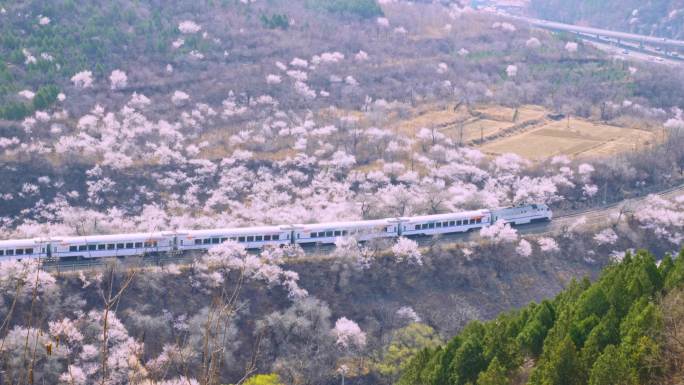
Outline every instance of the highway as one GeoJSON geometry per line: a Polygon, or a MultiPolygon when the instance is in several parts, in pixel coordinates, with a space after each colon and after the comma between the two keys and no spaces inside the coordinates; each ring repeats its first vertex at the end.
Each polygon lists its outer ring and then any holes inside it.
{"type": "Polygon", "coordinates": [[[506,14],[505,15],[517,20],[527,22],[533,26],[552,30],[588,34],[596,37],[600,36],[614,38],[620,40],[635,41],[640,43],[667,47],[684,49],[684,41],[629,33],[609,30],[590,27],[580,26],[526,17],[517,16],[506,14]]]}

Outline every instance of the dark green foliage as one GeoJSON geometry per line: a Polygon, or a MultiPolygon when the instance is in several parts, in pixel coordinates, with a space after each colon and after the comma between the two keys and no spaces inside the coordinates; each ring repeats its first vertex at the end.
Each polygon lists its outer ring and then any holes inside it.
{"type": "Polygon", "coordinates": [[[36,110],[41,110],[45,109],[53,104],[57,99],[59,93],[59,89],[53,85],[49,85],[40,88],[36,93],[33,100],[33,108],[36,110]]]}
{"type": "Polygon", "coordinates": [[[554,346],[551,353],[536,370],[530,382],[533,384],[554,385],[579,385],[583,383],[582,378],[582,369],[575,345],[570,337],[566,336],[560,343],[554,346]]]}
{"type": "Polygon", "coordinates": [[[263,13],[260,18],[262,24],[265,28],[272,29],[278,29],[287,30],[289,27],[289,18],[284,14],[274,14],[269,17],[263,13]]]}
{"type": "Polygon", "coordinates": [[[408,363],[399,384],[447,385],[452,384],[504,385],[509,377],[520,368],[526,357],[536,360],[529,381],[530,385],[594,385],[613,384],[626,385],[654,383],[660,373],[661,332],[663,328],[662,315],[656,301],[669,290],[684,284],[684,253],[680,253],[676,260],[665,259],[658,268],[653,256],[645,251],[633,255],[627,255],[622,263],[607,267],[598,281],[592,284],[587,280],[572,283],[552,301],[545,301],[499,317],[495,320],[485,323],[476,322],[469,325],[444,347],[424,350],[408,363]]]}
{"type": "Polygon", "coordinates": [[[4,107],[0,107],[0,118],[10,120],[22,120],[33,112],[29,106],[24,103],[18,102],[8,102],[4,107]]]}
{"type": "Polygon", "coordinates": [[[478,375],[477,385],[505,385],[509,384],[509,382],[506,370],[503,365],[500,364],[498,358],[494,358],[490,363],[486,371],[481,372],[479,376],[478,375]]]}
{"type": "MultiPolygon", "coordinates": [[[[89,0],[31,0],[22,3],[20,10],[16,4],[5,4],[9,12],[21,12],[20,17],[4,17],[0,23],[0,105],[10,110],[2,116],[21,116],[16,105],[10,107],[11,98],[17,89],[38,89],[42,86],[52,84],[62,87],[68,84],[70,77],[84,69],[92,69],[96,76],[105,76],[115,69],[130,61],[130,56],[140,56],[144,54],[165,52],[177,34],[173,5],[159,6],[156,2],[144,1],[127,4],[119,2],[104,2],[89,0]],[[50,17],[51,21],[48,25],[37,26],[38,14],[50,17]],[[23,50],[30,53],[37,59],[35,63],[27,63],[23,50]],[[42,58],[40,53],[47,53],[53,57],[49,60],[42,58]],[[148,17],[147,12],[140,11],[147,7],[152,14],[148,17]]],[[[37,103],[43,109],[51,103],[51,92],[43,95],[37,103]]]]}
{"type": "Polygon", "coordinates": [[[589,385],[637,385],[637,380],[635,371],[630,365],[624,354],[615,345],[609,345],[595,362],[590,372],[589,385]]]}
{"type": "Polygon", "coordinates": [[[383,12],[376,0],[309,0],[309,5],[312,7],[322,9],[332,13],[351,15],[365,19],[382,16],[383,12]]]}

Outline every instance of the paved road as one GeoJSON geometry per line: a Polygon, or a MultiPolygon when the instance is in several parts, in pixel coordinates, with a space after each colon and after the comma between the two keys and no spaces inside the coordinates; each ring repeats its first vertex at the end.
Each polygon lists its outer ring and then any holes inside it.
{"type": "Polygon", "coordinates": [[[656,46],[664,46],[678,48],[684,48],[684,41],[629,33],[609,30],[597,28],[580,26],[532,18],[516,16],[507,14],[506,16],[511,17],[518,20],[527,22],[534,26],[546,29],[582,33],[598,36],[604,36],[624,40],[636,41],[641,43],[650,44],[656,46]]]}
{"type": "Polygon", "coordinates": [[[578,35],[586,42],[596,48],[608,53],[621,60],[632,61],[638,61],[665,65],[673,67],[683,65],[684,61],[679,58],[668,57],[667,55],[654,51],[641,48],[623,43],[619,43],[612,41],[603,41],[587,35],[578,35]]]}

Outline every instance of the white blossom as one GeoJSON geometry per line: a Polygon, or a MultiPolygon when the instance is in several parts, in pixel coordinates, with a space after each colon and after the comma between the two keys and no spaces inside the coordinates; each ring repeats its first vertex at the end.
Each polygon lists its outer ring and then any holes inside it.
{"type": "Polygon", "coordinates": [[[523,257],[529,257],[532,253],[532,245],[527,240],[523,239],[521,239],[516,249],[517,254],[523,257]]]}
{"type": "Polygon", "coordinates": [[[395,257],[399,262],[407,261],[407,262],[419,265],[423,265],[422,254],[418,246],[417,242],[407,238],[403,237],[399,237],[394,245],[391,250],[395,257]]]}
{"type": "Polygon", "coordinates": [[[483,227],[480,231],[480,236],[486,239],[488,239],[496,243],[505,242],[503,243],[513,242],[518,239],[517,230],[513,229],[510,225],[503,220],[501,218],[493,224],[489,226],[483,227]]]}
{"type": "Polygon", "coordinates": [[[361,349],[365,347],[366,343],[366,334],[362,331],[357,323],[344,317],[342,317],[336,321],[335,326],[332,331],[332,332],[336,339],[336,344],[342,348],[347,349],[354,347],[361,349]]]}
{"type": "Polygon", "coordinates": [[[92,72],[90,71],[82,71],[72,76],[71,80],[74,85],[79,88],[88,88],[92,86],[93,81],[92,72]]]}
{"type": "Polygon", "coordinates": [[[594,240],[600,245],[612,245],[616,243],[618,239],[618,236],[613,229],[607,228],[598,233],[594,236],[594,240]]]}
{"type": "Polygon", "coordinates": [[[194,34],[198,32],[202,29],[202,27],[193,21],[187,20],[180,22],[178,26],[179,31],[184,34],[194,34]]]}
{"type": "Polygon", "coordinates": [[[126,73],[120,70],[117,69],[112,71],[110,75],[110,79],[111,89],[115,90],[127,87],[127,77],[126,73]]]}
{"type": "Polygon", "coordinates": [[[552,238],[548,237],[538,238],[537,243],[539,244],[541,251],[546,252],[555,252],[559,250],[559,248],[557,242],[552,238]]]}

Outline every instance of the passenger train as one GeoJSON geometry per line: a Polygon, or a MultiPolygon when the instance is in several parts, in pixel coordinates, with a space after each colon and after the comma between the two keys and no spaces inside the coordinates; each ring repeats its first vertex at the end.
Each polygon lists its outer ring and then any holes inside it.
{"type": "Polygon", "coordinates": [[[248,249],[258,249],[268,245],[282,246],[288,244],[312,245],[317,244],[333,244],[338,237],[352,236],[362,242],[380,238],[429,236],[438,234],[461,233],[488,226],[500,220],[513,225],[518,225],[541,221],[551,221],[552,212],[547,205],[533,204],[493,210],[480,210],[454,213],[360,221],[236,228],[229,228],[202,230],[179,230],[142,233],[24,239],[0,241],[0,260],[48,258],[57,259],[119,257],[150,254],[163,254],[193,250],[206,250],[228,240],[238,242],[248,249]]]}

